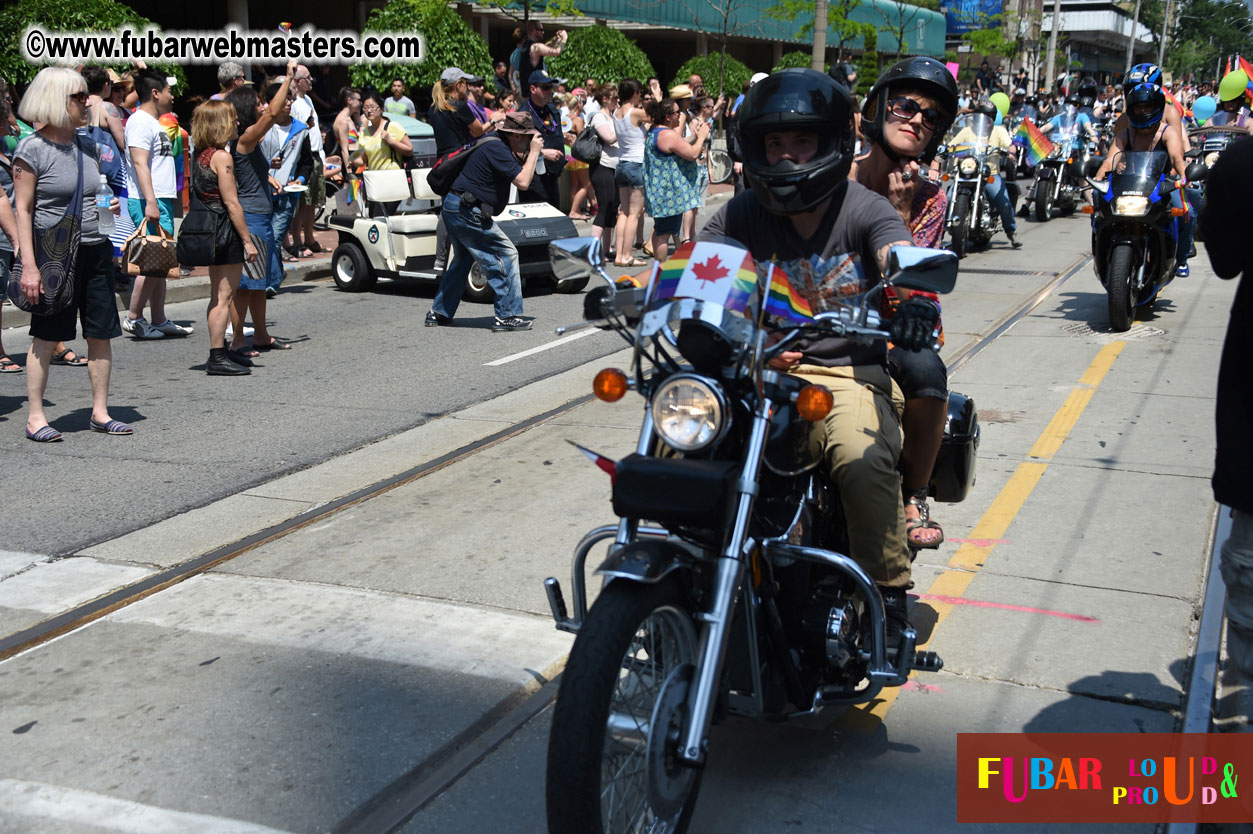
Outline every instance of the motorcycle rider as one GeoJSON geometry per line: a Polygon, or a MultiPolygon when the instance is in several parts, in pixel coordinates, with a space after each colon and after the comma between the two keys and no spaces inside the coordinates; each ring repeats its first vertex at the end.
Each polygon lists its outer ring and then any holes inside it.
{"type": "MultiPolygon", "coordinates": [[[[1124,115],[1130,122],[1128,129],[1116,133],[1110,150],[1093,179],[1101,180],[1108,176],[1121,153],[1152,151],[1164,146],[1179,180],[1179,187],[1171,192],[1172,207],[1183,208],[1183,188],[1186,183],[1186,167],[1180,132],[1169,124],[1163,116],[1166,106],[1165,97],[1160,87],[1144,82],[1126,94],[1126,111],[1124,115]]],[[[1192,240],[1192,224],[1189,214],[1181,218],[1176,259],[1178,276],[1185,277],[1189,274],[1188,258],[1192,240]]]]}
{"type": "MultiPolygon", "coordinates": [[[[751,89],[738,113],[740,145],[749,189],[720,208],[699,235],[702,240],[730,237],[746,247],[761,266],[774,262],[818,312],[831,308],[842,296],[870,289],[887,266],[890,247],[913,242],[900,214],[887,199],[848,179],[854,156],[854,107],[844,87],[819,70],[793,68],[774,73],[751,89]]],[[[895,466],[901,450],[900,407],[887,366],[887,349],[883,343],[861,344],[840,338],[824,337],[803,340],[770,362],[772,367],[828,387],[835,393],[835,407],[824,420],[824,455],[832,481],[839,487],[847,521],[851,555],[879,586],[888,614],[890,647],[908,623],[905,590],[911,586],[911,559],[906,540],[900,481],[895,466]]],[[[916,296],[903,303],[892,322],[893,343],[910,350],[929,346],[938,317],[938,305],[916,296]]]]}
{"type": "MultiPolygon", "coordinates": [[[[1133,67],[1124,84],[1123,113],[1114,124],[1113,131],[1115,135],[1126,131],[1129,126],[1127,115],[1129,107],[1126,97],[1133,89],[1141,84],[1147,83],[1160,87],[1162,82],[1162,71],[1156,64],[1142,63],[1133,67]]],[[[1184,153],[1191,151],[1191,143],[1182,121],[1182,115],[1177,107],[1165,107],[1165,95],[1163,91],[1163,117],[1167,124],[1173,127],[1182,140],[1184,153]]]]}
{"type": "Polygon", "coordinates": [[[1244,127],[1253,134],[1253,118],[1245,105],[1249,79],[1247,73],[1242,69],[1237,69],[1225,75],[1220,82],[1218,96],[1220,101],[1218,109],[1207,123],[1211,126],[1231,126],[1244,127]]]}
{"type": "MultiPolygon", "coordinates": [[[[939,184],[924,175],[930,170],[927,166],[957,114],[958,89],[954,77],[941,62],[927,56],[904,59],[884,72],[868,93],[862,111],[861,128],[869,143],[869,152],[855,160],[850,177],[867,188],[888,198],[908,227],[915,245],[940,249],[948,200],[939,184]]],[[[947,412],[947,371],[938,354],[930,350],[914,351],[894,345],[889,352],[889,371],[904,393],[902,482],[908,544],[912,548],[936,548],[945,540],[941,526],[930,518],[927,496],[931,473],[941,445],[947,412]]],[[[892,304],[910,298],[910,291],[889,289],[892,304]]]]}
{"type": "MultiPolygon", "coordinates": [[[[1000,214],[1005,232],[1013,248],[1018,250],[1023,245],[1017,238],[1013,204],[1007,187],[1000,173],[1001,153],[989,153],[986,162],[992,180],[986,184],[985,192],[991,204],[1000,214]]],[[[1011,152],[1007,163],[1013,167],[1013,145],[1007,130],[1001,124],[993,127],[989,143],[989,149],[1001,149],[1011,152]]],[[[996,106],[988,100],[982,100],[975,106],[975,112],[995,121],[997,111],[996,106]]],[[[953,144],[958,145],[973,143],[978,138],[971,127],[966,126],[954,137],[953,144]]]]}
{"type": "Polygon", "coordinates": [[[1060,113],[1041,126],[1042,130],[1051,130],[1050,138],[1053,143],[1057,144],[1068,141],[1081,132],[1094,141],[1099,141],[1099,135],[1096,130],[1092,117],[1080,109],[1081,98],[1076,94],[1070,94],[1064,98],[1064,105],[1060,113]]]}

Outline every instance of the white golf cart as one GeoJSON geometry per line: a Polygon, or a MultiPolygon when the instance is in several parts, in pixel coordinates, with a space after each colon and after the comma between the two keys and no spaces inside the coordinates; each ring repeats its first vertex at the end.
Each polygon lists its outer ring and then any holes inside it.
{"type": "MultiPolygon", "coordinates": [[[[426,178],[429,169],[364,171],[364,195],[357,213],[332,214],[328,226],[338,232],[339,242],[332,256],[332,274],[337,287],[355,293],[371,289],[379,277],[437,282],[441,275],[433,269],[441,198],[429,188],[426,178]],[[400,202],[399,206],[389,217],[383,204],[400,202]]],[[[525,282],[538,279],[550,281],[558,292],[577,293],[585,288],[589,279],[558,280],[553,274],[547,253],[550,241],[579,236],[573,222],[564,213],[546,203],[517,203],[517,189],[510,187],[510,201],[494,219],[518,248],[520,272],[525,282]]],[[[477,264],[472,265],[464,297],[472,301],[490,303],[496,298],[477,264]]]]}

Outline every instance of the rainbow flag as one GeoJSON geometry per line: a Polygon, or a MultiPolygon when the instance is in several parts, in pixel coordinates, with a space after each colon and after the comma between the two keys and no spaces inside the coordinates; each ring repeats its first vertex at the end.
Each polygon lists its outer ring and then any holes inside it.
{"type": "Polygon", "coordinates": [[[1246,98],[1253,105],[1253,65],[1241,56],[1237,56],[1237,62],[1239,67],[1243,69],[1250,80],[1250,82],[1246,90],[1246,98]]]}
{"type": "Polygon", "coordinates": [[[765,311],[768,315],[783,319],[802,323],[813,319],[813,313],[809,301],[797,292],[790,282],[784,269],[776,269],[776,264],[772,261],[767,270],[767,279],[769,283],[769,289],[765,305],[765,311]]]}
{"type": "Polygon", "coordinates": [[[1024,148],[1027,154],[1026,158],[1029,166],[1035,166],[1052,152],[1055,146],[1039,129],[1030,119],[1024,119],[1012,140],[1014,144],[1024,148]]]}
{"type": "Polygon", "coordinates": [[[749,253],[737,247],[718,243],[691,241],[678,248],[661,266],[657,273],[648,302],[649,307],[655,302],[673,298],[693,298],[718,304],[728,310],[743,313],[747,310],[756,293],[757,275],[755,264],[749,253]]]}
{"type": "Polygon", "coordinates": [[[360,182],[356,179],[350,179],[349,184],[348,193],[346,199],[346,203],[350,205],[355,201],[360,200],[359,193],[360,182]]]}

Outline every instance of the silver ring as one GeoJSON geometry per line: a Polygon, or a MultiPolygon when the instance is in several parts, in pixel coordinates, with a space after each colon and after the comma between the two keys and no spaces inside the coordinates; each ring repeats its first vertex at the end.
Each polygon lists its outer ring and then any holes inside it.
{"type": "Polygon", "coordinates": [[[902,182],[908,182],[912,180],[913,176],[912,172],[908,170],[902,172],[902,182]]]}

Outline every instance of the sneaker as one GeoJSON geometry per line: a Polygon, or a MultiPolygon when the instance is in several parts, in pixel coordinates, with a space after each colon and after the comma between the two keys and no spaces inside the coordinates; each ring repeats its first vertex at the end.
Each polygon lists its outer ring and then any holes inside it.
{"type": "Polygon", "coordinates": [[[505,318],[496,317],[490,329],[494,332],[525,331],[532,329],[532,321],[515,316],[505,318]]]}
{"type": "Polygon", "coordinates": [[[181,337],[191,335],[194,331],[194,327],[188,326],[181,326],[167,319],[164,323],[153,325],[154,329],[167,336],[172,336],[181,337]]]}
{"type": "MultiPolygon", "coordinates": [[[[253,336],[255,331],[253,327],[245,324],[244,331],[244,338],[250,338],[253,336]]],[[[233,336],[233,325],[228,324],[225,332],[225,336],[229,341],[233,336]]]]}
{"type": "Polygon", "coordinates": [[[1008,235],[1009,241],[1013,249],[1020,249],[1023,245],[1021,241],[1017,237],[1015,232],[1009,232],[1008,235]]]}
{"type": "Polygon", "coordinates": [[[266,295],[267,299],[274,299],[277,295],[277,290],[273,288],[266,288],[266,295]]]}
{"type": "Polygon", "coordinates": [[[134,320],[125,317],[122,324],[123,331],[130,333],[137,338],[147,340],[164,338],[165,333],[155,328],[142,317],[134,320]]]}
{"type": "Polygon", "coordinates": [[[890,653],[894,653],[898,647],[903,632],[910,627],[908,616],[908,604],[906,590],[899,588],[889,588],[879,587],[880,592],[885,606],[886,648],[890,653]]]}
{"type": "MultiPolygon", "coordinates": [[[[449,317],[438,314],[432,308],[426,315],[424,321],[424,325],[428,327],[443,326],[449,324],[451,320],[449,317]]],[[[501,320],[497,319],[498,323],[501,320]]]]}
{"type": "Polygon", "coordinates": [[[1177,265],[1176,275],[1179,277],[1188,277],[1190,274],[1190,266],[1187,262],[1177,265]]]}
{"type": "Polygon", "coordinates": [[[437,259],[432,266],[432,271],[437,272],[444,272],[446,269],[446,261],[442,261],[437,259]]]}

